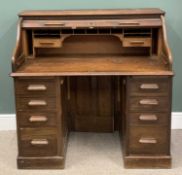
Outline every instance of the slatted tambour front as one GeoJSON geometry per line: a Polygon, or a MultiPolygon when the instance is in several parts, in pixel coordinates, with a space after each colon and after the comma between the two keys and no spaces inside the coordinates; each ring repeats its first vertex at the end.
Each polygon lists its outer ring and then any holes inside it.
{"type": "Polygon", "coordinates": [[[72,29],[79,28],[88,28],[101,27],[99,28],[106,27],[147,27],[158,27],[162,25],[161,20],[159,19],[135,19],[137,20],[129,19],[122,19],[124,20],[119,19],[117,20],[35,20],[25,20],[22,27],[25,28],[74,28],[72,29]]]}

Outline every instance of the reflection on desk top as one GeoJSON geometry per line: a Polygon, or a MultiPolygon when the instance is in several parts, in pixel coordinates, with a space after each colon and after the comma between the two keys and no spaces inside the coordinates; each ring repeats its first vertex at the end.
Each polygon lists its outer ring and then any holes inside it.
{"type": "Polygon", "coordinates": [[[165,66],[164,62],[156,56],[148,57],[150,56],[141,56],[139,57],[133,56],[78,56],[70,57],[66,56],[64,57],[38,57],[34,59],[24,59],[26,60],[20,68],[15,72],[10,75],[13,76],[66,76],[89,75],[173,75],[173,72],[169,70],[167,66],[165,66]]]}

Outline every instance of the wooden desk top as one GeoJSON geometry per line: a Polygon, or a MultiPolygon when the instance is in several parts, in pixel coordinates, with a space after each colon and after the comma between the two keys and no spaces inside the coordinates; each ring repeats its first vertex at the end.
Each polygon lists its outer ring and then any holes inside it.
{"type": "Polygon", "coordinates": [[[75,57],[71,57],[65,56],[67,57],[62,57],[58,58],[54,57],[44,58],[27,59],[27,61],[15,72],[10,75],[13,76],[62,76],[91,75],[173,75],[173,72],[168,70],[167,66],[159,59],[156,57],[145,57],[127,56],[123,57],[119,56],[98,56],[93,57],[89,56],[81,57],[79,56],[75,57]]]}
{"type": "Polygon", "coordinates": [[[96,10],[98,9],[92,10],[36,10],[24,11],[20,13],[19,14],[20,17],[35,17],[39,16],[43,17],[50,16],[48,17],[55,16],[90,16],[94,16],[99,15],[97,16],[108,15],[164,15],[165,13],[165,12],[157,8],[146,8],[144,9],[102,9],[96,10]]]}

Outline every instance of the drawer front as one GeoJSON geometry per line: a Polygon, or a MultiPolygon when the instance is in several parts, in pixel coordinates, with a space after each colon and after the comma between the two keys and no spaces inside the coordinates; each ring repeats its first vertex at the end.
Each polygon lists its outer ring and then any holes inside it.
{"type": "Polygon", "coordinates": [[[19,152],[20,156],[55,156],[57,153],[57,142],[56,133],[54,129],[47,128],[43,129],[38,128],[38,129],[27,128],[25,129],[20,129],[20,138],[19,143],[20,141],[19,148],[19,152]]]}
{"type": "Polygon", "coordinates": [[[61,47],[61,40],[60,39],[46,38],[34,38],[33,42],[33,46],[36,48],[57,48],[61,47]]]}
{"type": "Polygon", "coordinates": [[[171,110],[169,108],[170,104],[169,106],[169,98],[167,97],[131,97],[129,100],[129,110],[132,111],[142,111],[140,112],[151,111],[155,112],[160,111],[158,112],[163,111],[167,111],[171,110]]]}
{"type": "Polygon", "coordinates": [[[16,95],[25,96],[41,96],[39,95],[48,96],[56,96],[56,87],[55,80],[53,79],[16,79],[15,81],[15,85],[16,95]]]}
{"type": "Polygon", "coordinates": [[[130,155],[131,154],[153,154],[151,155],[158,154],[168,154],[169,152],[169,147],[168,128],[165,126],[161,127],[149,126],[144,127],[144,126],[133,126],[129,128],[129,144],[128,146],[130,155]]]}
{"type": "Polygon", "coordinates": [[[156,78],[149,77],[145,78],[131,78],[129,79],[130,95],[133,96],[143,96],[147,95],[152,96],[165,96],[169,95],[170,86],[171,80],[170,78],[156,78]]]}
{"type": "Polygon", "coordinates": [[[17,100],[17,111],[23,111],[28,110],[33,111],[31,110],[36,111],[41,111],[54,110],[55,112],[56,108],[56,100],[55,98],[51,98],[37,97],[29,97],[25,98],[21,97],[18,97],[17,100]]]}
{"type": "Polygon", "coordinates": [[[132,38],[124,38],[123,41],[123,47],[151,47],[152,40],[151,38],[141,37],[136,37],[132,38]]]}
{"type": "Polygon", "coordinates": [[[56,126],[57,121],[57,117],[56,113],[52,112],[18,112],[17,116],[18,118],[18,123],[19,127],[39,127],[52,126],[56,126]]]}
{"type": "Polygon", "coordinates": [[[140,112],[142,113],[129,113],[129,116],[130,124],[135,125],[156,125],[154,126],[159,125],[168,125],[170,117],[170,114],[168,113],[152,113],[154,112],[149,113],[145,112],[144,113],[140,112]]]}

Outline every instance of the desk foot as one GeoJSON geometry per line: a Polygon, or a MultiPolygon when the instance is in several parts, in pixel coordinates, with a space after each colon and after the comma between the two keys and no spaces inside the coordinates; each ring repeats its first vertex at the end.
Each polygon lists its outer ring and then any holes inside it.
{"type": "Polygon", "coordinates": [[[52,157],[18,157],[17,160],[17,165],[19,169],[64,169],[65,163],[65,158],[60,156],[54,156],[52,157]]]}
{"type": "Polygon", "coordinates": [[[159,168],[161,169],[166,168],[171,168],[171,156],[125,156],[124,159],[124,164],[125,168],[131,168],[129,169],[134,168],[132,169],[138,168],[136,169],[141,168],[142,169],[147,168],[153,168],[151,169],[156,168],[156,169],[159,168]]]}

